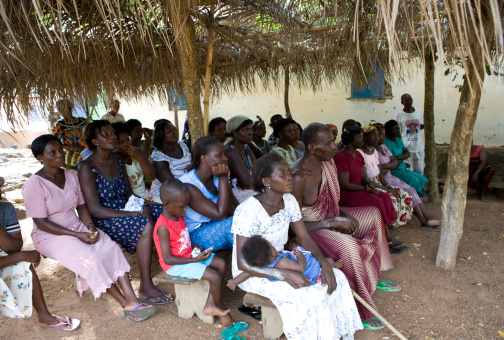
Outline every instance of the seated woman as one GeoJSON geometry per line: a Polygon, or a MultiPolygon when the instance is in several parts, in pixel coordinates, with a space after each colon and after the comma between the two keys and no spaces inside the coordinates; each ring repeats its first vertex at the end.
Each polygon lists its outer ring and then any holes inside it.
{"type": "Polygon", "coordinates": [[[258,148],[261,150],[262,155],[264,155],[270,152],[271,148],[269,144],[264,138],[266,134],[266,127],[264,121],[260,118],[262,117],[257,116],[258,120],[254,122],[252,129],[253,129],[253,139],[252,143],[258,148]]]}
{"type": "Polygon", "coordinates": [[[271,152],[280,155],[286,162],[289,166],[301,157],[296,151],[296,149],[290,144],[298,144],[299,132],[299,128],[296,122],[289,118],[282,118],[275,123],[274,128],[274,135],[279,138],[277,146],[271,150],[271,152]]]}
{"type": "Polygon", "coordinates": [[[476,189],[478,195],[483,202],[489,202],[486,196],[486,192],[494,174],[494,168],[487,164],[486,156],[486,152],[483,145],[474,145],[472,142],[471,149],[469,168],[469,187],[476,189]]]}
{"type": "Polygon", "coordinates": [[[213,137],[219,140],[224,144],[227,138],[226,131],[226,125],[227,123],[225,119],[221,117],[216,117],[209,122],[208,132],[210,137],[213,137]]]}
{"type": "Polygon", "coordinates": [[[226,156],[229,160],[228,164],[230,169],[230,178],[232,186],[232,191],[238,202],[242,202],[254,194],[250,182],[250,173],[252,165],[255,161],[256,157],[250,148],[247,144],[251,143],[253,137],[252,128],[252,121],[248,117],[241,115],[232,117],[227,123],[226,128],[227,135],[233,139],[225,146],[226,156]]]}
{"type": "Polygon", "coordinates": [[[145,205],[136,211],[125,211],[126,204],[133,195],[123,163],[115,153],[118,145],[114,130],[108,121],[98,120],[90,124],[86,130],[86,143],[93,153],[78,165],[78,177],[85,202],[93,218],[94,224],[128,252],[133,253],[137,252],[140,274],[139,300],[157,304],[169,303],[173,298],[158,290],[153,283],[151,277],[151,266],[153,239],[153,229],[154,225],[151,214],[159,216],[162,211],[162,205],[145,205]]]}
{"type": "Polygon", "coordinates": [[[239,285],[245,291],[261,295],[270,299],[278,309],[282,318],[284,333],[288,339],[338,339],[343,336],[346,340],[353,338],[353,333],[363,327],[346,278],[340,270],[334,269],[322,254],[305,227],[296,198],[291,195],[293,184],[289,169],[284,160],[277,154],[270,153],[257,160],[252,169],[253,185],[258,194],[242,203],[235,212],[232,231],[235,235],[232,260],[232,273],[234,279],[243,272],[248,273],[251,277],[239,285]],[[283,250],[287,241],[289,229],[297,236],[302,247],[309,251],[319,261],[321,268],[322,282],[310,286],[310,280],[301,273],[289,270],[264,267],[255,267],[245,261],[243,255],[243,246],[253,235],[261,235],[279,251],[283,250]],[[273,282],[268,279],[280,279],[273,282]]]}
{"type": "Polygon", "coordinates": [[[301,135],[303,130],[300,124],[296,122],[296,124],[297,128],[295,129],[296,133],[296,140],[295,142],[291,142],[290,144],[294,149],[294,150],[299,157],[302,157],[305,151],[305,146],[303,142],[301,140],[301,135]]]}
{"type": "Polygon", "coordinates": [[[401,226],[405,225],[411,218],[413,209],[412,206],[412,197],[409,193],[391,185],[388,182],[381,174],[381,170],[379,160],[379,155],[375,148],[378,147],[380,137],[378,129],[373,125],[368,125],[363,128],[364,134],[364,146],[356,150],[363,156],[367,173],[367,178],[374,182],[376,188],[380,191],[388,194],[391,199],[398,217],[395,223],[392,225],[392,229],[397,229],[401,226]]]}
{"type": "MultiPolygon", "coordinates": [[[[122,122],[112,123],[112,127],[113,127],[118,140],[117,153],[125,165],[125,167],[133,193],[137,196],[156,203],[161,204],[160,196],[154,195],[146,187],[145,178],[152,181],[156,178],[156,172],[153,165],[149,162],[146,154],[141,148],[133,146],[131,140],[131,131],[128,125],[122,122]]],[[[162,210],[162,206],[156,209],[162,210]]]]}
{"type": "Polygon", "coordinates": [[[142,148],[146,155],[151,155],[153,151],[151,144],[152,130],[147,128],[142,128],[142,124],[139,120],[135,119],[129,119],[126,123],[130,130],[131,145],[135,147],[142,148]],[[142,141],[142,136],[144,138],[142,141]]]}
{"type": "MultiPolygon", "coordinates": [[[[271,133],[268,139],[268,144],[269,144],[271,149],[277,146],[278,142],[278,137],[275,137],[274,133],[275,132],[271,133]]],[[[276,114],[270,117],[270,122],[269,126],[274,129],[275,122],[283,118],[282,115],[278,114],[276,114]]]]}
{"type": "MultiPolygon", "coordinates": [[[[294,186],[293,193],[300,205],[304,222],[308,231],[324,255],[333,259],[342,261],[342,270],[350,285],[372,308],[377,309],[372,297],[376,289],[392,292],[401,290],[400,286],[382,277],[381,273],[392,268],[392,261],[383,225],[383,220],[378,209],[372,206],[344,208],[340,206],[340,186],[338,182],[338,173],[333,158],[337,151],[334,142],[334,136],[326,125],[318,123],[312,123],[307,126],[302,135],[302,139],[307,148],[305,154],[291,166],[294,186]]],[[[379,329],[385,327],[373,314],[361,304],[357,302],[357,307],[366,329],[379,329]]]]}
{"type": "Polygon", "coordinates": [[[57,316],[49,312],[47,308],[39,279],[34,269],[40,263],[40,254],[36,251],[22,251],[23,241],[16,211],[14,207],[10,202],[0,201],[0,314],[12,318],[26,318],[31,317],[34,307],[38,316],[38,325],[45,328],[55,328],[67,331],[76,330],[80,325],[80,320],[63,316],[57,316]]]}
{"type": "Polygon", "coordinates": [[[73,116],[74,103],[69,100],[59,100],[56,104],[57,109],[63,118],[57,121],[52,128],[52,134],[59,138],[65,151],[65,165],[67,169],[76,170],[76,166],[82,158],[80,153],[85,149],[84,138],[84,130],[87,124],[87,120],[83,118],[73,116]]]}
{"type": "Polygon", "coordinates": [[[390,169],[397,166],[398,162],[394,156],[390,152],[386,145],[384,143],[386,139],[385,134],[385,127],[381,124],[377,123],[374,124],[377,128],[380,138],[376,148],[381,170],[381,175],[391,186],[399,188],[410,194],[412,198],[413,213],[418,218],[421,223],[421,228],[427,230],[440,231],[440,228],[430,228],[433,226],[439,226],[442,222],[431,215],[423,204],[415,189],[390,173],[390,169]]]}
{"type": "MultiPolygon", "coordinates": [[[[361,127],[361,124],[358,122],[352,119],[349,119],[345,121],[342,126],[342,134],[348,127],[352,126],[356,126],[361,127]]],[[[346,146],[343,141],[342,139],[337,145],[337,150],[339,151],[343,150],[346,146]]]]}
{"type": "Polygon", "coordinates": [[[170,121],[163,121],[155,126],[153,144],[157,149],[152,154],[149,160],[152,162],[156,171],[156,180],[153,181],[151,188],[151,193],[154,195],[159,196],[159,188],[164,181],[170,178],[179,178],[186,172],[185,170],[191,161],[191,154],[187,145],[184,141],[179,141],[179,136],[178,129],[170,121]]]}
{"type": "Polygon", "coordinates": [[[140,304],[135,295],[130,283],[128,274],[130,267],[121,250],[106,234],[96,229],[90,214],[85,204],[76,173],[61,169],[64,165],[64,153],[59,139],[51,135],[43,135],[38,137],[32,142],[31,147],[34,157],[43,163],[43,168],[28,179],[24,185],[22,190],[27,216],[33,218],[34,223],[32,237],[35,247],[42,255],[56,260],[75,273],[77,280],[77,287],[80,295],[90,287],[96,300],[106,292],[116,299],[124,309],[126,315],[130,315],[136,321],[140,321],[139,316],[145,318],[155,313],[155,309],[145,304],[140,304]],[[118,288],[115,281],[122,287],[122,293],[118,288]],[[78,217],[75,212],[77,208],[78,217]]]}
{"type": "Polygon", "coordinates": [[[334,156],[334,161],[338,171],[338,181],[341,187],[340,200],[341,205],[349,207],[361,207],[372,206],[378,208],[385,224],[390,227],[385,229],[389,246],[396,249],[405,247],[404,243],[400,242],[391,235],[389,228],[392,228],[397,219],[397,215],[391,199],[386,193],[378,191],[374,183],[367,177],[363,156],[356,150],[364,145],[363,134],[363,130],[357,126],[350,126],[342,134],[342,140],[346,147],[334,156]]]}
{"type": "Polygon", "coordinates": [[[389,120],[385,125],[385,133],[387,138],[384,143],[398,162],[397,166],[394,168],[390,168],[391,174],[403,181],[415,189],[419,196],[423,196],[423,191],[428,182],[428,179],[422,175],[414,171],[408,170],[404,160],[409,158],[410,154],[408,150],[404,145],[401,138],[400,125],[394,120],[389,120]]]}
{"type": "Polygon", "coordinates": [[[338,129],[336,125],[332,124],[326,124],[330,129],[332,133],[334,138],[333,141],[336,145],[336,140],[338,136],[338,129]]]}
{"type": "Polygon", "coordinates": [[[185,215],[185,219],[191,240],[204,249],[214,246],[214,251],[231,249],[233,244],[233,236],[231,229],[234,209],[238,204],[232,193],[228,179],[229,168],[227,162],[224,147],[220,141],[211,137],[202,137],[197,140],[193,147],[193,160],[187,172],[179,179],[188,187],[190,195],[190,201],[185,215]]]}

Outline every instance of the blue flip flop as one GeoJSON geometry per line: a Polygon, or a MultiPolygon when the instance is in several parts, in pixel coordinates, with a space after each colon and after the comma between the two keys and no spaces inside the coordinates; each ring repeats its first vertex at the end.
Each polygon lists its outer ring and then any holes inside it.
{"type": "Polygon", "coordinates": [[[225,329],[221,334],[224,339],[228,339],[235,335],[248,329],[248,324],[245,322],[235,322],[233,325],[225,329]]]}
{"type": "Polygon", "coordinates": [[[155,314],[156,310],[154,306],[151,306],[145,303],[139,303],[135,308],[128,310],[124,309],[123,314],[125,316],[129,316],[143,318],[143,317],[147,318],[155,314]],[[141,307],[145,307],[146,308],[141,308],[141,307]]]}
{"type": "Polygon", "coordinates": [[[425,230],[436,232],[440,232],[441,231],[441,227],[437,227],[435,228],[428,226],[421,226],[420,229],[425,230]]]}
{"type": "Polygon", "coordinates": [[[225,339],[218,339],[221,340],[246,340],[246,338],[241,338],[236,335],[234,335],[230,337],[225,339]]]}
{"type": "Polygon", "coordinates": [[[161,294],[159,294],[147,297],[148,298],[142,298],[138,297],[137,299],[140,301],[146,302],[155,305],[162,305],[170,303],[175,299],[172,297],[171,297],[166,301],[161,301],[157,302],[151,301],[149,300],[159,297],[165,297],[166,295],[167,294],[163,291],[161,291],[161,294]]]}

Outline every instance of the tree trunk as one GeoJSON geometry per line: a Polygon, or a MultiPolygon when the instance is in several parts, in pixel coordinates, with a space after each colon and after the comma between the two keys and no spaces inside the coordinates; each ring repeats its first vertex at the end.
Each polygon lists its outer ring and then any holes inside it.
{"type": "Polygon", "coordinates": [[[426,163],[425,170],[425,174],[429,181],[428,201],[432,203],[439,203],[439,196],[437,170],[436,148],[435,141],[435,134],[434,130],[435,124],[434,110],[435,66],[434,57],[432,53],[427,53],[425,57],[425,85],[424,108],[424,117],[425,149],[425,157],[426,163]]]}
{"type": "Polygon", "coordinates": [[[178,94],[176,91],[175,93],[173,105],[174,117],[174,124],[180,132],[179,124],[178,109],[178,94]]]}
{"type": "Polygon", "coordinates": [[[176,44],[180,59],[183,85],[186,97],[189,127],[192,141],[196,140],[204,135],[202,109],[201,111],[200,85],[198,80],[195,47],[195,34],[194,23],[189,14],[190,7],[189,1],[185,0],[172,0],[168,1],[169,7],[169,18],[176,37],[176,44]]]}
{"type": "Polygon", "coordinates": [[[453,270],[455,266],[459,242],[462,236],[467,192],[469,157],[473,130],[476,119],[481,96],[481,88],[483,84],[479,85],[477,74],[479,74],[480,79],[484,79],[485,63],[483,59],[481,48],[474,37],[474,46],[471,50],[474,58],[474,64],[469,64],[464,82],[450,143],[448,158],[447,175],[444,187],[442,206],[442,232],[435,266],[446,269],[453,270]]]}
{"type": "Polygon", "coordinates": [[[286,117],[292,119],[292,116],[289,105],[289,98],[290,80],[289,67],[287,66],[285,67],[284,68],[284,77],[285,75],[284,82],[284,102],[286,114],[286,117]]]}
{"type": "Polygon", "coordinates": [[[205,83],[204,102],[203,100],[204,110],[204,117],[203,122],[204,132],[205,136],[208,135],[209,111],[209,103],[210,89],[212,70],[213,48],[214,26],[214,5],[211,5],[210,16],[208,31],[208,40],[207,59],[206,64],[205,83]]]}

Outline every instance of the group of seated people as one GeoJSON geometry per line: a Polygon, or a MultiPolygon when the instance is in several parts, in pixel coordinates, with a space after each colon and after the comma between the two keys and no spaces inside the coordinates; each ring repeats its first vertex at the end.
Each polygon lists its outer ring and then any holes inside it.
{"type": "MultiPolygon", "coordinates": [[[[22,270],[31,273],[33,304],[38,313],[40,325],[73,331],[81,324],[77,319],[53,316],[47,311],[33,264],[38,264],[40,254],[56,260],[76,274],[79,294],[90,288],[95,299],[108,292],[122,307],[125,315],[134,321],[142,321],[156,313],[155,305],[170,303],[174,298],[157,288],[151,278],[152,248],[156,247],[162,269],[169,275],[210,281],[210,293],[203,313],[218,316],[225,327],[234,323],[222,300],[222,280],[227,268],[227,262],[212,253],[221,250],[232,250],[232,278],[227,285],[267,297],[278,307],[288,339],[336,338],[347,336],[362,328],[379,329],[385,327],[369,310],[353,299],[351,288],[376,310],[372,295],[376,289],[391,292],[400,291],[399,285],[382,277],[382,273],[392,268],[391,253],[398,253],[406,246],[390,233],[403,226],[415,215],[425,230],[439,230],[440,222],[429,213],[420,198],[428,181],[425,177],[408,169],[403,162],[410,155],[402,143],[396,120],[363,126],[352,120],[343,123],[341,142],[337,147],[338,128],[331,124],[311,123],[304,129],[294,120],[276,115],[271,118],[273,133],[266,142],[266,122],[239,115],[227,120],[215,117],[209,124],[209,136],[193,141],[192,146],[179,139],[178,128],[166,119],[156,121],[151,142],[138,120],[113,123],[98,119],[87,126],[83,137],[90,154],[77,165],[77,173],[65,169],[65,154],[60,137],[44,134],[33,141],[31,147],[34,156],[43,167],[27,180],[22,190],[27,214],[34,222],[32,237],[36,251],[24,252],[16,218],[6,219],[2,201],[0,246],[8,256],[0,257],[0,273],[13,264],[26,263],[22,270]],[[129,279],[130,267],[120,248],[138,257],[140,285],[135,293],[129,279]]],[[[1,302],[0,313],[14,317],[29,317],[32,311],[1,302]]]]}

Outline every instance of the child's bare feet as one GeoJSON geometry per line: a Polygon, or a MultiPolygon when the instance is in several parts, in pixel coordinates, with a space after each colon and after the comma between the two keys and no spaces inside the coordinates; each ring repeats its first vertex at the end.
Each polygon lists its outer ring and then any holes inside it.
{"type": "Polygon", "coordinates": [[[234,291],[237,285],[236,284],[233,279],[232,279],[228,280],[228,281],[226,286],[233,291],[234,291]]]}
{"type": "Polygon", "coordinates": [[[221,315],[220,320],[222,324],[224,327],[228,327],[232,326],[234,322],[231,316],[228,314],[229,315],[222,316],[221,315]]]}
{"type": "Polygon", "coordinates": [[[212,315],[221,317],[221,318],[225,316],[230,313],[230,309],[225,309],[221,308],[216,305],[209,305],[205,306],[203,310],[203,314],[208,315],[212,315]]]}

